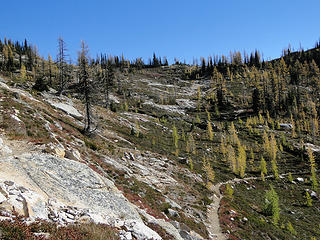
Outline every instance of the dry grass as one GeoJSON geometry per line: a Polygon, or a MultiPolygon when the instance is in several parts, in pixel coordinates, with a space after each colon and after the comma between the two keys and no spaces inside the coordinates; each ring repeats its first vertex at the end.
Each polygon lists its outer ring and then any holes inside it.
{"type": "Polygon", "coordinates": [[[87,224],[73,225],[58,227],[56,224],[42,221],[33,223],[28,225],[24,222],[22,218],[17,217],[12,221],[7,220],[0,222],[0,239],[7,240],[15,240],[19,239],[28,240],[34,240],[47,239],[42,235],[34,235],[41,233],[48,234],[50,240],[111,240],[115,240],[119,239],[116,229],[110,227],[110,226],[91,223],[87,224]]]}

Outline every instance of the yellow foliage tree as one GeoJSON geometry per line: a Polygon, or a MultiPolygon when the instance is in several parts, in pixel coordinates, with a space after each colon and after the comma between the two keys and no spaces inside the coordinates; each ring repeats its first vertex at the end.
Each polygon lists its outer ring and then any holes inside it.
{"type": "Polygon", "coordinates": [[[229,126],[229,131],[231,139],[231,143],[234,144],[239,144],[239,140],[236,129],[235,128],[234,124],[232,121],[230,128],[229,126]]]}
{"type": "Polygon", "coordinates": [[[269,151],[269,147],[270,145],[268,136],[265,130],[263,133],[263,148],[264,152],[268,153],[269,151]]]}
{"type": "Polygon", "coordinates": [[[233,197],[234,190],[233,189],[229,183],[226,184],[226,188],[225,192],[224,192],[227,198],[232,199],[233,197]]]}
{"type": "Polygon", "coordinates": [[[271,161],[272,169],[273,173],[276,180],[280,179],[279,178],[279,177],[276,161],[274,160],[271,161]]]}
{"type": "Polygon", "coordinates": [[[295,129],[296,127],[295,122],[291,113],[290,119],[292,127],[292,137],[295,138],[296,137],[296,133],[295,129]]]}
{"type": "Polygon", "coordinates": [[[176,125],[173,125],[172,133],[173,141],[175,149],[175,154],[178,155],[179,149],[178,143],[179,137],[177,130],[178,129],[174,126],[176,125]]]}
{"type": "Polygon", "coordinates": [[[210,120],[208,120],[208,124],[207,127],[209,139],[211,141],[213,141],[214,136],[212,126],[210,120]]]}
{"type": "Polygon", "coordinates": [[[253,148],[251,148],[250,151],[250,164],[253,165],[254,163],[255,156],[254,155],[253,148]]]}
{"type": "Polygon", "coordinates": [[[20,77],[23,81],[26,77],[26,68],[24,64],[21,64],[20,75],[20,77]]]}
{"type": "Polygon", "coordinates": [[[265,161],[263,157],[261,157],[260,166],[261,176],[263,181],[265,181],[265,175],[267,175],[266,161],[265,161]]]}
{"type": "Polygon", "coordinates": [[[237,172],[241,178],[243,178],[245,174],[246,164],[246,152],[244,147],[240,144],[239,146],[238,144],[238,148],[237,165],[237,172]]]}
{"type": "Polygon", "coordinates": [[[237,164],[235,154],[234,147],[233,149],[232,145],[228,145],[227,148],[227,158],[230,165],[230,167],[233,173],[237,173],[237,164]]]}
{"type": "Polygon", "coordinates": [[[202,168],[203,170],[206,174],[206,186],[208,190],[210,190],[214,181],[215,177],[215,174],[212,168],[210,163],[207,158],[204,157],[203,160],[203,168],[202,168]]]}
{"type": "Polygon", "coordinates": [[[221,137],[220,147],[220,151],[223,155],[224,158],[226,155],[226,150],[225,141],[223,137],[221,137]]]}
{"type": "Polygon", "coordinates": [[[310,166],[311,170],[311,174],[312,188],[315,191],[317,191],[318,185],[316,173],[316,165],[312,150],[309,146],[309,148],[307,150],[310,166]]]}
{"type": "Polygon", "coordinates": [[[276,161],[277,157],[278,148],[277,147],[277,143],[273,134],[271,134],[270,140],[269,153],[270,159],[276,161]]]}

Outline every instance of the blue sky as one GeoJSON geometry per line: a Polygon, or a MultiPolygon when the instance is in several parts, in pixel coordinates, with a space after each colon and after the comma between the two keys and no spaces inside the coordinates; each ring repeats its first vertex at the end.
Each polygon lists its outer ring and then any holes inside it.
{"type": "Polygon", "coordinates": [[[57,37],[62,36],[67,44],[71,57],[76,60],[77,52],[80,47],[80,40],[85,40],[89,46],[91,56],[94,57],[101,52],[113,55],[123,55],[131,59],[142,56],[146,60],[151,57],[153,52],[161,56],[167,56],[171,62],[175,56],[181,60],[186,59],[189,63],[194,58],[206,57],[210,55],[226,55],[235,50],[251,52],[257,49],[261,51],[266,59],[280,57],[282,50],[290,43],[293,48],[298,49],[301,44],[305,49],[313,47],[320,36],[319,21],[320,0],[231,0],[227,1],[205,0],[164,0],[160,1],[150,0],[93,0],[89,1],[79,0],[57,0],[51,1],[35,0],[4,1],[1,3],[0,26],[0,39],[5,37],[21,41],[26,38],[38,47],[40,55],[47,57],[49,52],[55,59],[57,48],[57,37]]]}

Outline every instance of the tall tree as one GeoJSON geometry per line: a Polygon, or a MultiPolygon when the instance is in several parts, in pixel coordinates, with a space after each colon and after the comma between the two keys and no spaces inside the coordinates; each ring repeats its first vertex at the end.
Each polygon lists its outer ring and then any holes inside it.
{"type": "Polygon", "coordinates": [[[85,105],[85,119],[86,121],[84,130],[85,134],[90,134],[91,130],[92,121],[91,104],[91,98],[93,91],[92,81],[90,78],[90,73],[88,55],[88,47],[83,40],[81,43],[81,50],[78,57],[79,71],[79,87],[80,85],[79,91],[83,98],[85,105]]]}
{"type": "Polygon", "coordinates": [[[67,58],[66,51],[67,51],[65,41],[62,39],[64,38],[59,37],[58,40],[58,46],[57,65],[59,73],[58,80],[59,81],[58,86],[58,91],[59,95],[61,95],[65,89],[67,82],[67,67],[66,56],[67,58]]]}
{"type": "Polygon", "coordinates": [[[240,177],[243,178],[245,174],[246,164],[246,152],[244,148],[241,144],[238,144],[238,148],[237,165],[237,172],[240,177]]]}
{"type": "Polygon", "coordinates": [[[47,70],[48,79],[49,79],[48,85],[51,87],[52,87],[53,70],[53,63],[52,58],[49,53],[48,57],[47,70]]]}
{"type": "Polygon", "coordinates": [[[310,147],[307,150],[307,152],[309,160],[311,170],[311,174],[312,188],[315,191],[319,190],[317,189],[318,187],[318,183],[316,173],[316,165],[312,150],[310,147]]]}
{"type": "Polygon", "coordinates": [[[260,92],[258,88],[255,88],[252,95],[252,105],[254,113],[258,114],[261,109],[261,103],[260,92]]]}
{"type": "Polygon", "coordinates": [[[101,66],[100,77],[99,77],[105,97],[105,107],[108,108],[109,106],[109,96],[110,90],[114,84],[114,71],[112,65],[110,61],[105,58],[107,57],[104,56],[101,61],[101,66]]]}
{"type": "Polygon", "coordinates": [[[260,166],[261,177],[264,182],[265,180],[265,176],[267,173],[267,171],[266,162],[263,157],[261,157],[260,166]]]}
{"type": "Polygon", "coordinates": [[[158,58],[157,58],[155,53],[153,53],[153,56],[152,65],[155,67],[161,66],[160,65],[158,58]]]}

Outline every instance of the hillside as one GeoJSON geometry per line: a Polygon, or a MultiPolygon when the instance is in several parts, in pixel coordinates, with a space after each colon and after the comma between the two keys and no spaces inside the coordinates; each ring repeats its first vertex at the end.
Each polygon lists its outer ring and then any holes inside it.
{"type": "Polygon", "coordinates": [[[319,70],[316,61],[317,49],[300,63],[296,53],[291,53],[282,59],[264,63],[254,55],[250,61],[238,62],[209,61],[201,66],[191,66],[179,63],[171,65],[157,63],[151,66],[126,61],[105,63],[103,58],[84,64],[88,69],[94,85],[101,87],[96,81],[104,70],[111,66],[113,70],[113,80],[106,100],[104,91],[90,91],[90,115],[91,127],[88,132],[87,101],[83,96],[81,58],[78,65],[67,65],[69,80],[63,92],[59,95],[59,65],[36,56],[27,47],[18,54],[15,50],[1,61],[0,94],[0,173],[0,236],[5,239],[228,239],[320,239],[320,210],[317,167],[320,149],[318,122],[319,104],[319,70]]]}

